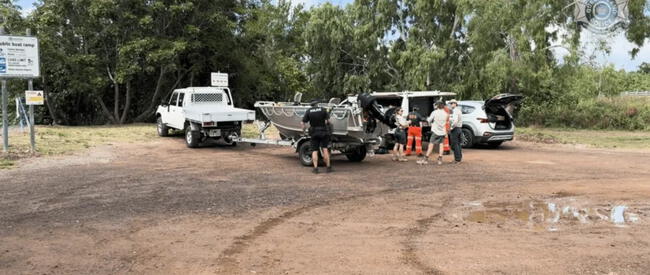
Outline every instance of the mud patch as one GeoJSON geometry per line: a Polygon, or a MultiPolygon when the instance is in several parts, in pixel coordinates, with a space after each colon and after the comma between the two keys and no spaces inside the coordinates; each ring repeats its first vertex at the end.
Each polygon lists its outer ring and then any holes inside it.
{"type": "Polygon", "coordinates": [[[490,224],[514,224],[534,229],[556,231],[580,225],[613,225],[619,227],[624,227],[639,223],[643,214],[643,207],[633,207],[623,204],[612,204],[594,205],[587,202],[582,202],[574,198],[555,198],[546,200],[529,200],[518,202],[498,202],[490,201],[479,204],[475,202],[467,203],[470,207],[464,219],[470,222],[490,224]]]}

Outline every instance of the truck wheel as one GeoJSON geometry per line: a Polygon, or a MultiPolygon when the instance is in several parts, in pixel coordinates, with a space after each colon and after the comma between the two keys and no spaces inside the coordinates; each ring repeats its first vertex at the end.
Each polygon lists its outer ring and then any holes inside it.
{"type": "Polygon", "coordinates": [[[302,165],[307,166],[313,166],[312,158],[311,156],[312,152],[311,150],[309,141],[304,141],[300,146],[298,151],[299,153],[299,158],[302,165]]]}
{"type": "Polygon", "coordinates": [[[200,138],[200,132],[198,131],[194,131],[192,130],[190,125],[188,125],[185,130],[185,137],[186,145],[190,148],[196,148],[199,146],[200,138]]]}
{"type": "Polygon", "coordinates": [[[366,156],[367,153],[366,148],[365,146],[360,146],[355,149],[350,151],[347,151],[345,154],[348,159],[353,162],[360,162],[364,160],[366,156]]]}
{"type": "Polygon", "coordinates": [[[157,120],[157,132],[159,136],[164,137],[168,136],[169,134],[169,128],[163,122],[161,117],[158,117],[157,120]]]}
{"type": "Polygon", "coordinates": [[[466,128],[462,128],[461,139],[461,144],[462,148],[470,148],[474,146],[474,136],[471,130],[466,128]]]}

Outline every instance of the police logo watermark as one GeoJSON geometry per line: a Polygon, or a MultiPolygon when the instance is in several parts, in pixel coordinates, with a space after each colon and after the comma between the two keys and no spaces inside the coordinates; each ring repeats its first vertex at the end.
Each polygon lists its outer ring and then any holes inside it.
{"type": "Polygon", "coordinates": [[[575,15],[575,19],[579,25],[597,34],[603,34],[613,32],[627,25],[629,16],[628,11],[628,0],[579,0],[576,2],[575,15]]]}

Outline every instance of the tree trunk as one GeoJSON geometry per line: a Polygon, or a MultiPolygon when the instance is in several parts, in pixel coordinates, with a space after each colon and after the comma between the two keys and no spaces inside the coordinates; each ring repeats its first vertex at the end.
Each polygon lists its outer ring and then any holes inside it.
{"type": "Polygon", "coordinates": [[[165,68],[161,66],[159,76],[156,85],[156,87],[149,106],[140,114],[135,118],[135,121],[143,121],[153,115],[152,113],[154,109],[157,105],[159,97],[162,84],[163,78],[165,74],[165,68]]]}
{"type": "MultiPolygon", "coordinates": [[[[120,93],[119,88],[119,84],[116,80],[116,78],[111,72],[110,67],[107,66],[106,69],[107,69],[107,73],[109,78],[113,84],[114,88],[114,102],[113,121],[118,122],[119,118],[120,118],[119,111],[119,104],[120,98],[119,100],[120,93]]],[[[101,103],[101,98],[100,101],[101,103]]]]}
{"type": "Polygon", "coordinates": [[[126,94],[125,105],[123,110],[122,115],[120,119],[120,124],[124,124],[126,121],[127,116],[130,108],[131,98],[131,86],[130,81],[127,80],[126,83],[126,94]]]}
{"type": "Polygon", "coordinates": [[[119,86],[115,81],[114,84],[114,113],[113,115],[116,119],[120,117],[119,114],[119,94],[120,94],[119,90],[119,86]]]}
{"type": "Polygon", "coordinates": [[[45,102],[47,108],[52,120],[52,125],[57,125],[57,116],[51,102],[50,103],[51,98],[50,98],[47,90],[48,90],[46,85],[45,76],[42,76],[42,83],[45,102]]]}
{"type": "Polygon", "coordinates": [[[97,102],[99,103],[104,115],[108,118],[111,123],[116,124],[117,124],[115,117],[114,118],[110,111],[99,96],[95,96],[97,102]]]}

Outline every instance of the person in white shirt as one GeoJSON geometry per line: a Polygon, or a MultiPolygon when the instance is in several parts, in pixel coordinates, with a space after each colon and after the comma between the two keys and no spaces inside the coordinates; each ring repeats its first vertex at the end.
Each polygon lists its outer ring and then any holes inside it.
{"type": "Polygon", "coordinates": [[[442,163],[442,158],[444,150],[443,145],[445,137],[447,134],[446,128],[446,124],[449,119],[449,114],[444,110],[444,106],[445,106],[443,102],[436,102],[436,108],[426,120],[431,124],[431,128],[432,134],[429,143],[427,152],[424,158],[416,162],[419,164],[427,164],[430,155],[436,145],[440,146],[438,150],[439,154],[437,161],[440,166],[442,163]]]}
{"type": "Polygon", "coordinates": [[[458,107],[458,103],[454,98],[447,103],[450,105],[452,112],[450,120],[450,126],[451,130],[449,136],[450,143],[452,149],[454,153],[454,159],[456,164],[460,163],[462,159],[461,137],[462,131],[462,115],[461,108],[458,107]]]}
{"type": "Polygon", "coordinates": [[[406,143],[406,134],[405,129],[409,126],[410,122],[404,117],[403,112],[403,108],[397,107],[394,113],[395,121],[395,126],[396,126],[394,135],[396,139],[395,145],[393,149],[393,158],[392,156],[393,161],[401,161],[403,162],[408,161],[404,155],[404,147],[406,143]]]}

